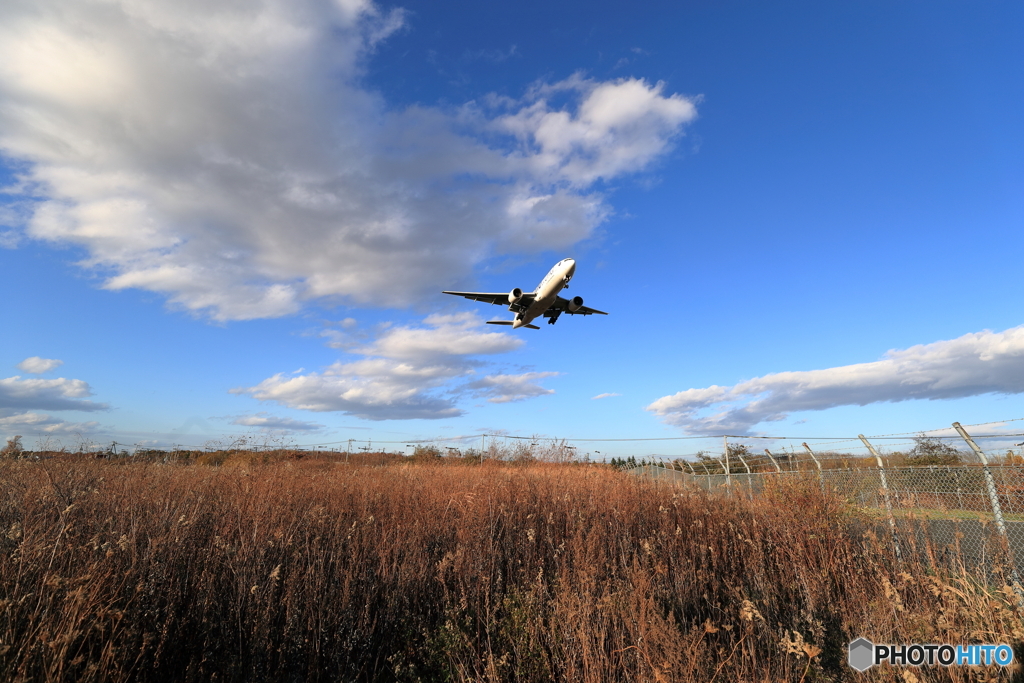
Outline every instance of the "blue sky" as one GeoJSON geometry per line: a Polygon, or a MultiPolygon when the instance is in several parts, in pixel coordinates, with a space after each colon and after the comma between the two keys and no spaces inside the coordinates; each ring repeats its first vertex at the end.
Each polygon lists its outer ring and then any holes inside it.
{"type": "MultiPolygon", "coordinates": [[[[1024,191],[1024,10],[1017,3],[671,3],[239,2],[212,15],[204,3],[50,1],[6,4],[0,11],[0,156],[3,167],[0,266],[5,331],[0,339],[0,435],[36,440],[195,445],[270,428],[294,442],[405,441],[495,432],[578,439],[733,434],[823,437],[904,432],[1024,417],[1024,332],[1019,311],[1024,191]],[[440,289],[531,290],[552,264],[567,255],[578,259],[571,291],[611,316],[563,319],[538,331],[486,327],[507,311],[440,295],[440,289]]],[[[686,441],[648,444],[580,443],[607,453],[687,453],[718,442],[686,441]]],[[[983,428],[1015,432],[1011,422],[983,428]]]]}

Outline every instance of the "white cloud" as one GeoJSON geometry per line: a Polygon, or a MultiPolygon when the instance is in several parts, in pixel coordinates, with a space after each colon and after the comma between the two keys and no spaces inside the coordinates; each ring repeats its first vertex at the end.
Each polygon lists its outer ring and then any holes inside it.
{"type": "Polygon", "coordinates": [[[371,345],[356,352],[367,355],[426,362],[450,356],[489,355],[504,353],[517,349],[523,344],[522,340],[509,334],[497,332],[479,332],[480,320],[476,314],[467,312],[453,315],[430,315],[423,322],[431,327],[397,327],[387,331],[371,345]]]}
{"type": "Polygon", "coordinates": [[[486,397],[489,402],[496,403],[504,403],[524,400],[544,395],[555,394],[553,390],[547,389],[537,383],[537,380],[560,375],[558,372],[529,372],[517,375],[501,374],[489,375],[467,385],[477,396],[486,397]]]}
{"type": "Polygon", "coordinates": [[[592,397],[592,400],[597,400],[612,397],[616,397],[621,395],[617,393],[602,393],[592,397]]]}
{"type": "Polygon", "coordinates": [[[588,81],[577,75],[559,83],[534,88],[532,104],[499,119],[497,125],[515,134],[524,144],[523,156],[535,171],[565,180],[578,187],[585,187],[599,179],[607,180],[622,174],[640,170],[665,151],[670,143],[680,132],[682,126],[696,118],[695,102],[679,95],[663,96],[664,84],[660,82],[652,86],[642,79],[631,78],[605,82],[588,81]],[[565,92],[578,94],[581,102],[575,112],[549,107],[548,98],[565,92]]]}
{"type": "Polygon", "coordinates": [[[259,414],[239,417],[231,421],[231,424],[243,426],[257,427],[262,429],[296,431],[317,431],[323,429],[323,425],[316,423],[269,415],[265,413],[257,413],[259,414]]]}
{"type": "MultiPolygon", "coordinates": [[[[498,108],[470,105],[453,112],[423,106],[394,111],[360,83],[361,65],[376,43],[403,26],[402,12],[383,13],[367,0],[254,0],[213,5],[192,0],[43,0],[0,3],[0,152],[22,171],[23,197],[33,197],[23,231],[30,237],[85,248],[84,266],[99,269],[109,289],[136,288],[162,293],[173,306],[225,320],[293,314],[309,300],[340,300],[357,304],[405,306],[469,275],[477,262],[496,252],[533,252],[566,247],[588,236],[611,210],[593,184],[643,169],[665,152],[695,114],[694,102],[637,78],[597,83],[578,77],[534,88],[521,100],[491,98],[498,108]]],[[[17,236],[0,240],[13,247],[17,236]]]]}
{"type": "Polygon", "coordinates": [[[46,359],[37,356],[27,358],[15,366],[19,369],[24,372],[32,374],[42,374],[63,365],[63,361],[55,359],[46,359]]]}
{"type": "Polygon", "coordinates": [[[0,434],[11,435],[17,434],[34,436],[85,435],[95,432],[100,423],[94,421],[84,422],[69,422],[44,413],[25,412],[5,417],[0,417],[0,434]]]}
{"type": "Polygon", "coordinates": [[[714,386],[683,391],[654,401],[646,408],[671,424],[685,427],[690,433],[722,433],[747,434],[755,424],[785,419],[790,412],[822,410],[838,406],[923,399],[948,399],[987,394],[1024,394],[1024,326],[998,333],[989,331],[967,334],[959,338],[890,351],[879,361],[818,370],[770,374],[728,387],[714,386]]]}
{"type": "Polygon", "coordinates": [[[16,376],[0,380],[0,416],[31,410],[54,410],[99,411],[108,409],[107,404],[86,400],[92,393],[88,384],[82,380],[61,378],[55,379],[25,379],[16,376]]]}
{"type": "MultiPolygon", "coordinates": [[[[455,315],[431,315],[424,320],[425,326],[397,326],[385,329],[373,342],[354,348],[351,352],[365,357],[351,362],[336,362],[321,372],[277,374],[252,387],[234,390],[234,393],[250,395],[262,401],[273,401],[292,408],[320,412],[340,412],[371,420],[402,419],[438,419],[463,415],[457,404],[458,397],[467,392],[507,401],[551,392],[533,384],[532,380],[558,373],[528,373],[524,375],[493,375],[477,382],[465,383],[480,363],[471,357],[504,353],[520,348],[523,342],[518,337],[502,332],[484,331],[482,320],[472,312],[455,315]]],[[[355,344],[337,341],[331,344],[351,348],[355,344]]]]}
{"type": "MultiPolygon", "coordinates": [[[[86,399],[93,394],[88,384],[82,380],[61,378],[53,379],[25,379],[15,376],[0,380],[0,434],[46,435],[79,434],[91,433],[99,424],[95,422],[69,422],[45,413],[34,412],[40,410],[63,411],[67,410],[91,412],[107,410],[109,405],[86,399]]],[[[31,358],[24,362],[40,360],[31,358]]]]}
{"type": "Polygon", "coordinates": [[[335,363],[322,372],[291,376],[277,374],[252,387],[236,393],[247,393],[262,401],[273,401],[292,408],[321,412],[340,412],[371,420],[398,419],[437,419],[462,415],[451,399],[430,395],[430,390],[440,386],[450,379],[466,374],[468,370],[443,365],[421,366],[384,359],[369,359],[350,363],[335,363]]]}

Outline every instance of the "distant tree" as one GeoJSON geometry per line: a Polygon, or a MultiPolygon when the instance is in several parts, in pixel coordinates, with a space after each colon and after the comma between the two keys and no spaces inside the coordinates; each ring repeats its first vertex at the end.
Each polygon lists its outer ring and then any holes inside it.
{"type": "Polygon", "coordinates": [[[915,446],[906,455],[906,464],[913,466],[952,465],[962,464],[964,453],[953,446],[936,438],[922,435],[915,438],[915,446]]]}
{"type": "Polygon", "coordinates": [[[11,457],[18,457],[23,453],[22,436],[19,434],[8,439],[6,445],[3,449],[0,449],[0,456],[11,457]]]}
{"type": "Polygon", "coordinates": [[[696,455],[696,462],[693,468],[700,474],[718,474],[724,471],[720,461],[715,457],[704,451],[698,451],[696,455]]]}
{"type": "MultiPolygon", "coordinates": [[[[720,456],[713,455],[704,451],[697,452],[697,462],[702,467],[698,468],[701,472],[706,467],[707,471],[712,474],[721,474],[725,473],[725,465],[720,456]]],[[[740,473],[745,471],[738,457],[734,456],[740,451],[734,450],[734,446],[730,445],[730,456],[729,469],[731,473],[740,473]]],[[[743,450],[744,458],[746,454],[745,446],[740,446],[743,450]]]]}
{"type": "Polygon", "coordinates": [[[744,444],[729,444],[728,448],[729,458],[729,470],[733,473],[745,473],[746,469],[743,464],[745,460],[748,466],[753,465],[755,470],[759,468],[756,467],[759,458],[763,459],[763,456],[757,456],[750,452],[749,447],[744,444]]]}
{"type": "Polygon", "coordinates": [[[413,457],[426,459],[433,458],[437,458],[441,457],[441,452],[439,448],[432,444],[426,444],[424,445],[417,445],[414,450],[413,457]]]}

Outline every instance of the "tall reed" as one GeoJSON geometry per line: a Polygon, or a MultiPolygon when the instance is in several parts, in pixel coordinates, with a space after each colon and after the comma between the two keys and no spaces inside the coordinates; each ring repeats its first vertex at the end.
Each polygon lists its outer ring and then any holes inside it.
{"type": "MultiPolygon", "coordinates": [[[[0,463],[0,679],[34,681],[757,681],[853,681],[845,662],[847,642],[860,635],[886,642],[1024,641],[1009,593],[988,590],[962,567],[935,566],[923,551],[897,561],[885,539],[815,487],[779,486],[754,499],[651,485],[605,467],[551,464],[454,466],[441,463],[354,467],[331,462],[299,461],[216,466],[57,460],[0,463]]],[[[969,671],[911,671],[921,680],[969,680],[969,671]]],[[[857,680],[909,680],[895,670],[877,669],[857,680]]]]}

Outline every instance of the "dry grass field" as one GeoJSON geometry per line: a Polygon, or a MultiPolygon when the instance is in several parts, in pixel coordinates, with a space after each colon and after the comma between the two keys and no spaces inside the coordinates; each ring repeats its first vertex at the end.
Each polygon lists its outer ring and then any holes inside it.
{"type": "Polygon", "coordinates": [[[925,547],[900,562],[867,522],[811,487],[774,488],[754,500],[660,487],[598,465],[424,462],[375,466],[308,460],[268,462],[228,458],[219,465],[59,459],[0,462],[0,679],[15,681],[709,681],[982,680],[993,672],[963,669],[874,670],[858,676],[845,664],[847,642],[861,634],[880,642],[1023,642],[1021,619],[1006,591],[987,590],[963,567],[936,567],[925,547]]]}

